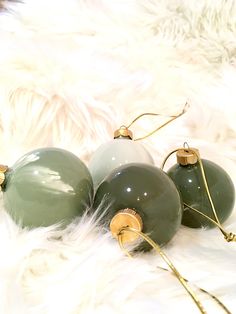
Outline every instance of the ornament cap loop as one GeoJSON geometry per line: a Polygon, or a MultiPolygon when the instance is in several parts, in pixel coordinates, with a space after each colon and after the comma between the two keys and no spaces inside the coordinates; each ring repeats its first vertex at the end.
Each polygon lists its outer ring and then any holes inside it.
{"type": "MultiPolygon", "coordinates": [[[[143,224],[142,219],[139,214],[132,209],[128,208],[127,208],[118,212],[112,219],[110,223],[110,228],[112,235],[116,238],[118,238],[118,236],[122,228],[126,227],[130,227],[137,230],[137,231],[141,232],[143,228],[143,224]]],[[[126,233],[122,234],[122,239],[123,243],[129,243],[134,241],[138,239],[139,235],[132,232],[124,232],[126,233]]]]}
{"type": "Polygon", "coordinates": [[[125,126],[122,126],[114,132],[114,139],[118,138],[123,137],[127,138],[131,140],[133,139],[133,135],[132,131],[125,126]]]}
{"type": "Polygon", "coordinates": [[[182,148],[184,149],[180,149],[176,151],[177,162],[181,165],[187,165],[196,164],[198,161],[199,152],[198,149],[194,148],[182,148]]]}

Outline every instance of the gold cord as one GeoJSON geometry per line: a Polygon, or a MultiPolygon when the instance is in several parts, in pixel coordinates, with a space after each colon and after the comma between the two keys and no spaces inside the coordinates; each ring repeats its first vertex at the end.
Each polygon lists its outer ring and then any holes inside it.
{"type": "Polygon", "coordinates": [[[221,225],[217,222],[205,214],[193,207],[184,202],[183,203],[184,205],[190,209],[201,215],[206,218],[214,224],[221,229],[221,225]]]}
{"type": "Polygon", "coordinates": [[[207,180],[203,165],[201,158],[194,152],[197,156],[201,171],[202,176],[204,183],[206,191],[210,204],[212,208],[213,213],[217,223],[218,223],[220,227],[219,228],[227,242],[236,242],[236,234],[226,232],[218,218],[214,204],[214,203],[211,196],[207,180]]]}
{"type": "MultiPolygon", "coordinates": [[[[232,314],[226,306],[214,295],[208,291],[200,287],[195,284],[191,283],[193,285],[200,291],[209,296],[221,307],[222,307],[223,310],[228,314],[232,314]]],[[[163,267],[157,266],[157,268],[165,271],[170,272],[169,270],[163,267]]],[[[184,280],[188,283],[189,283],[189,279],[188,281],[185,277],[184,280]]],[[[172,272],[171,274],[173,274],[172,272]]]]}
{"type": "MultiPolygon", "coordinates": [[[[121,248],[128,257],[132,258],[132,256],[129,252],[124,246],[122,238],[123,233],[126,231],[135,233],[141,237],[146,241],[154,248],[157,253],[158,252],[168,265],[172,271],[172,274],[177,277],[177,278],[184,287],[194,301],[201,313],[207,314],[206,310],[204,308],[198,299],[196,295],[188,285],[189,281],[180,274],[179,272],[167,256],[161,249],[159,245],[156,243],[149,237],[145,234],[135,229],[128,227],[124,227],[122,228],[121,228],[117,236],[118,236],[118,241],[121,248]]],[[[204,289],[194,284],[194,285],[197,289],[211,297],[227,314],[232,314],[229,310],[216,296],[204,289]]],[[[158,266],[157,268],[164,270],[169,272],[169,270],[165,268],[158,266]]]]}
{"type": "Polygon", "coordinates": [[[188,293],[191,297],[202,314],[207,314],[207,313],[203,306],[196,295],[193,291],[189,286],[186,281],[179,272],[168,257],[167,256],[162,250],[159,245],[154,242],[150,237],[140,231],[137,230],[133,228],[131,228],[127,226],[128,227],[122,227],[119,232],[118,235],[118,241],[121,248],[129,257],[133,257],[132,256],[124,247],[122,238],[122,234],[125,232],[132,232],[138,235],[144,239],[147,243],[149,243],[156,252],[159,253],[162,258],[167,264],[169,266],[173,273],[188,293]]]}
{"type": "MultiPolygon", "coordinates": [[[[185,203],[184,204],[185,206],[194,211],[200,214],[215,224],[219,228],[227,242],[236,242],[236,234],[232,233],[233,232],[228,233],[224,228],[220,222],[215,208],[214,203],[212,199],[208,184],[202,161],[199,155],[195,151],[188,147],[189,148],[185,148],[186,151],[195,154],[199,163],[200,167],[201,173],[206,191],[208,199],[210,203],[215,220],[214,220],[208,216],[191,206],[185,203]]],[[[162,171],[163,170],[166,163],[170,156],[182,148],[178,148],[170,152],[166,157],[163,162],[161,166],[162,171]]]]}
{"type": "MultiPolygon", "coordinates": [[[[190,105],[186,102],[182,111],[177,115],[170,116],[166,116],[167,117],[171,118],[166,122],[152,131],[150,132],[146,135],[145,136],[134,139],[134,141],[137,141],[145,139],[148,137],[149,137],[167,125],[184,114],[187,110],[189,106],[190,105]]],[[[160,114],[156,113],[143,113],[134,119],[127,127],[128,129],[138,120],[142,117],[145,116],[165,116],[165,115],[160,114]]]]}
{"type": "Polygon", "coordinates": [[[182,148],[178,148],[176,149],[171,151],[165,158],[160,168],[163,170],[164,170],[165,165],[170,156],[172,155],[181,149],[182,148]]]}

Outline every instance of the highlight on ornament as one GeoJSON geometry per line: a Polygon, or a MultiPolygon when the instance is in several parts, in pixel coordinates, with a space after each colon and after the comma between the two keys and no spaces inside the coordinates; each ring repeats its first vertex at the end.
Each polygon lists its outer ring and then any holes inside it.
{"type": "Polygon", "coordinates": [[[72,153],[62,149],[56,148],[41,148],[28,153],[18,160],[12,167],[0,166],[0,181],[5,208],[15,221],[24,227],[34,227],[49,226],[61,222],[63,226],[69,223],[77,216],[81,216],[90,205],[93,195],[93,186],[91,176],[87,168],[81,160],[72,153]]]}
{"type": "Polygon", "coordinates": [[[205,159],[201,159],[199,151],[195,148],[190,148],[185,142],[184,147],[176,149],[170,152],[165,159],[161,167],[163,170],[166,162],[172,154],[176,153],[177,160],[177,164],[173,165],[167,172],[170,178],[172,179],[179,191],[184,204],[184,208],[182,224],[191,228],[211,228],[217,226],[221,231],[227,242],[236,241],[236,235],[233,233],[229,233],[224,229],[222,225],[232,213],[235,201],[235,192],[234,185],[230,177],[224,169],[211,161],[205,159]]]}

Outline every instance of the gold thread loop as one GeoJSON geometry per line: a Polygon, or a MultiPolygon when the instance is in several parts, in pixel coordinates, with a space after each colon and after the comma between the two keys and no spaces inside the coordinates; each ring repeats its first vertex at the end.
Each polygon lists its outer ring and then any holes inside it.
{"type": "Polygon", "coordinates": [[[152,131],[147,134],[147,135],[134,139],[134,141],[137,141],[145,139],[148,137],[149,137],[167,125],[184,114],[187,110],[189,106],[190,105],[186,102],[183,109],[182,110],[178,115],[168,115],[168,116],[157,113],[145,113],[141,114],[134,119],[127,127],[128,129],[138,120],[144,116],[165,116],[171,118],[166,122],[152,131]]]}
{"type": "Polygon", "coordinates": [[[186,142],[184,142],[183,147],[184,149],[188,151],[190,148],[188,143],[186,142]]]}
{"type": "Polygon", "coordinates": [[[121,248],[129,257],[132,257],[130,253],[125,249],[123,244],[122,235],[125,232],[133,232],[138,235],[151,245],[154,250],[158,253],[167,264],[169,266],[173,273],[188,293],[191,297],[198,308],[202,314],[207,314],[206,310],[205,309],[194,292],[193,291],[189,286],[186,281],[182,276],[174,265],[164,252],[162,250],[158,244],[153,241],[150,237],[140,231],[137,230],[129,227],[122,227],[117,235],[118,237],[118,241],[121,248]]]}

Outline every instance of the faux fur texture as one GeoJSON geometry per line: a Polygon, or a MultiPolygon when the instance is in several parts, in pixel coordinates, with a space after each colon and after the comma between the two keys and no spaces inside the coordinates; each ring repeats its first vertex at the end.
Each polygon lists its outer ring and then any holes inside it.
{"type": "MultiPolygon", "coordinates": [[[[200,0],[196,1],[178,0],[113,0],[26,0],[21,2],[0,2],[6,5],[0,16],[0,126],[1,162],[10,165],[21,155],[34,148],[45,146],[58,146],[72,151],[86,162],[100,144],[110,139],[115,128],[128,123],[140,113],[150,111],[165,114],[175,114],[181,111],[185,102],[189,103],[190,107],[186,114],[144,142],[158,166],[170,150],[182,145],[185,140],[191,145],[200,148],[203,157],[210,159],[222,165],[236,182],[236,105],[236,59],[236,2],[232,0],[200,0]]],[[[56,226],[32,230],[23,230],[12,222],[1,205],[0,234],[0,314],[79,314],[172,313],[198,313],[196,306],[174,277],[169,273],[159,270],[155,266],[166,265],[153,253],[140,254],[134,259],[126,258],[108,232],[106,234],[93,219],[87,216],[77,220],[65,230],[59,231],[56,226]]],[[[192,282],[210,291],[222,300],[234,314],[236,308],[236,243],[226,243],[218,230],[193,230],[182,227],[176,236],[164,249],[181,273],[192,282]]],[[[136,137],[146,134],[165,119],[148,117],[132,127],[136,137]]],[[[199,296],[209,313],[224,313],[212,300],[198,292],[199,296]]],[[[229,230],[236,231],[236,217],[235,212],[224,226],[229,230]]]]}

